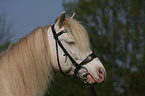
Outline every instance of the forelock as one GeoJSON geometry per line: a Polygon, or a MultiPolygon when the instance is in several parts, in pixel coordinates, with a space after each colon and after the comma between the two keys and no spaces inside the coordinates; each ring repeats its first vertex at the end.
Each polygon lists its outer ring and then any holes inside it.
{"type": "Polygon", "coordinates": [[[75,41],[76,42],[78,47],[80,50],[80,51],[84,51],[82,52],[87,53],[88,50],[90,46],[90,44],[89,40],[88,35],[85,29],[79,22],[74,19],[66,18],[65,21],[65,26],[64,24],[65,29],[69,31],[72,36],[72,37],[75,41]]]}

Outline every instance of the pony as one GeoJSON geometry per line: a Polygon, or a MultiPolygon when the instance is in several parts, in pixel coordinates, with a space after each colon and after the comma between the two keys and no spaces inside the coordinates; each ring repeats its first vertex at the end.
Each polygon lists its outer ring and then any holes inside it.
{"type": "MultiPolygon", "coordinates": [[[[66,59],[67,57],[64,52],[60,46],[57,46],[57,47],[59,54],[58,54],[57,54],[56,45],[58,45],[55,41],[52,30],[52,26],[50,24],[49,26],[41,27],[36,28],[33,32],[22,38],[15,43],[10,45],[7,50],[0,54],[0,96],[43,96],[47,90],[52,80],[53,80],[53,76],[58,72],[60,72],[60,68],[61,67],[62,72],[67,75],[70,76],[74,74],[75,68],[72,63],[70,59],[66,59]],[[56,57],[58,57],[55,55],[59,55],[59,59],[60,67],[58,66],[58,61],[56,57]]],[[[77,20],[73,19],[73,17],[69,18],[65,18],[65,12],[62,12],[60,16],[55,20],[54,29],[58,35],[60,31],[66,31],[58,37],[61,43],[67,51],[78,64],[87,58],[87,59],[92,57],[91,56],[87,56],[92,52],[90,47],[90,43],[88,35],[85,29],[77,20]]],[[[84,80],[86,82],[90,84],[100,83],[104,81],[106,76],[106,72],[104,67],[98,57],[95,57],[95,58],[91,60],[86,64],[83,65],[77,69],[77,76],[80,78],[85,75],[87,70],[89,74],[87,74],[84,80]]]]}

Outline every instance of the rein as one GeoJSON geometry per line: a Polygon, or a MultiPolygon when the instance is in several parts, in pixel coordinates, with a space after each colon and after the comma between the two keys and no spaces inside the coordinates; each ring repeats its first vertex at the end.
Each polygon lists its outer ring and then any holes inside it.
{"type": "Polygon", "coordinates": [[[67,56],[69,58],[75,68],[74,72],[73,76],[74,74],[74,77],[78,77],[79,76],[78,72],[80,71],[78,70],[85,69],[85,75],[81,76],[81,79],[82,77],[84,81],[89,87],[89,89],[93,96],[97,96],[93,85],[90,85],[86,80],[87,76],[90,75],[91,75],[88,71],[86,67],[84,67],[82,66],[87,64],[97,57],[94,53],[89,54],[79,65],[68,52],[62,44],[58,37],[64,33],[67,33],[65,31],[61,31],[58,33],[57,34],[54,28],[54,26],[53,24],[51,28],[52,30],[53,36],[55,40],[56,46],[57,60],[60,71],[65,77],[68,77],[63,71],[60,64],[59,57],[58,46],[59,44],[59,47],[63,50],[64,54],[64,57],[65,55],[67,60],[67,56]]]}

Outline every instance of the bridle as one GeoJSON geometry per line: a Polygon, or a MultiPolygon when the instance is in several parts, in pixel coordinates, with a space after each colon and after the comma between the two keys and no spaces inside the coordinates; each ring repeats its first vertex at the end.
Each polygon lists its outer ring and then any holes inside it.
{"type": "MultiPolygon", "coordinates": [[[[59,47],[63,50],[64,54],[65,57],[66,55],[66,59],[68,57],[72,63],[75,68],[74,72],[73,76],[74,74],[74,77],[78,77],[79,76],[78,72],[80,71],[78,70],[84,69],[85,70],[85,74],[82,76],[80,77],[83,78],[85,80],[87,79],[85,78],[89,75],[91,75],[88,71],[88,69],[82,65],[85,65],[92,61],[93,60],[97,57],[93,52],[86,57],[82,62],[78,64],[68,52],[62,44],[58,37],[62,35],[63,33],[67,33],[65,31],[61,31],[58,33],[57,34],[54,28],[54,26],[53,24],[51,28],[53,35],[54,39],[55,39],[56,46],[57,60],[60,71],[65,77],[68,77],[63,71],[61,67],[59,59],[58,46],[59,44],[59,47]]],[[[87,82],[85,83],[90,86],[90,90],[93,96],[96,96],[96,94],[93,86],[91,85],[87,82]]]]}
{"type": "Polygon", "coordinates": [[[88,74],[89,75],[88,71],[86,67],[84,67],[82,66],[87,64],[97,57],[94,53],[92,53],[85,58],[79,65],[68,52],[64,47],[58,37],[62,34],[66,32],[62,31],[60,31],[57,35],[55,29],[54,30],[54,26],[53,24],[52,29],[53,35],[56,42],[56,46],[57,58],[59,68],[62,74],[67,77],[67,75],[62,71],[59,60],[58,51],[58,45],[59,45],[61,49],[62,49],[65,54],[65,56],[69,57],[70,60],[75,68],[74,72],[74,76],[77,77],[78,75],[79,70],[83,68],[84,69],[86,70],[86,74],[84,76],[85,78],[88,74]]]}

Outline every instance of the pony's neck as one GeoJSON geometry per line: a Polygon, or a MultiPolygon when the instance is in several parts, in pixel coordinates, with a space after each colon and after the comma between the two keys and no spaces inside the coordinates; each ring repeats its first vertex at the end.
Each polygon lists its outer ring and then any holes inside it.
{"type": "Polygon", "coordinates": [[[38,28],[35,30],[30,34],[24,38],[20,40],[16,43],[10,46],[7,51],[1,54],[0,57],[0,96],[43,96],[47,89],[48,89],[48,85],[52,79],[53,73],[54,73],[50,64],[51,62],[49,55],[49,46],[47,34],[47,28],[38,28]]]}

